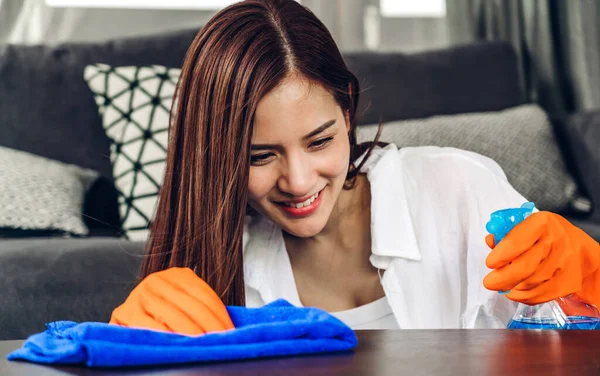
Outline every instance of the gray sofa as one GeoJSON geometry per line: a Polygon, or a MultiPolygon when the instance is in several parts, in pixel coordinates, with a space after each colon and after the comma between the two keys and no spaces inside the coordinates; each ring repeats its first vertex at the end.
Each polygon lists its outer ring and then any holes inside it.
{"type": "MultiPolygon", "coordinates": [[[[88,64],[99,62],[114,65],[143,65],[158,64],[177,68],[197,30],[185,30],[175,33],[90,44],[66,44],[54,47],[38,46],[0,46],[0,145],[25,151],[99,171],[103,175],[87,193],[83,212],[90,234],[87,238],[26,237],[0,239],[0,339],[21,339],[43,330],[46,322],[58,320],[91,321],[107,321],[113,308],[122,302],[133,287],[143,252],[143,244],[119,238],[121,230],[109,153],[109,141],[103,130],[95,103],[83,78],[83,69],[88,64]]],[[[424,118],[434,115],[497,111],[520,105],[524,100],[518,84],[516,57],[509,45],[502,43],[483,43],[412,55],[355,53],[345,55],[347,63],[360,79],[363,90],[360,106],[360,125],[384,121],[424,118]]],[[[594,140],[600,140],[599,114],[573,114],[553,120],[563,156],[583,192],[594,202],[600,202],[599,176],[600,156],[594,140]]],[[[587,215],[564,213],[596,238],[600,238],[600,209],[587,215]]]]}

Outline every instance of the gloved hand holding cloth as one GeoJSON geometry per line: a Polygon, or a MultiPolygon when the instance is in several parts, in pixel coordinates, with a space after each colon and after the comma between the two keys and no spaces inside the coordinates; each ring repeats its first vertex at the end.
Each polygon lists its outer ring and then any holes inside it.
{"type": "Polygon", "coordinates": [[[511,291],[506,295],[511,300],[531,305],[543,303],[572,294],[587,303],[600,308],[600,244],[561,216],[550,212],[542,211],[533,214],[518,224],[496,246],[493,235],[486,236],[486,242],[492,250],[486,260],[486,265],[493,270],[484,279],[483,283],[487,289],[499,291],[511,291]]]}
{"type": "Polygon", "coordinates": [[[8,360],[25,360],[38,363],[53,364],[81,364],[93,367],[147,366],[152,365],[247,359],[253,358],[334,352],[352,350],[357,344],[357,338],[354,332],[345,324],[325,311],[315,308],[298,308],[283,300],[278,300],[259,308],[225,306],[215,292],[189,268],[170,268],[150,275],[140,282],[123,304],[113,311],[110,323],[59,321],[47,324],[47,330],[29,337],[22,347],[8,355],[8,360]]]}
{"type": "Polygon", "coordinates": [[[174,267],[165,270],[150,274],[134,288],[124,303],[113,311],[110,323],[124,326],[167,331],[190,335],[197,335],[212,332],[228,330],[234,327],[226,308],[217,294],[205,281],[200,278],[189,268],[178,268],[174,267]]]}

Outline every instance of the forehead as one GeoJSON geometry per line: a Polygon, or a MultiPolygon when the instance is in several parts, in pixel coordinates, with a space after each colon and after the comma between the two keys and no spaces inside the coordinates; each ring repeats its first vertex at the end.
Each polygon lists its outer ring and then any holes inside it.
{"type": "Polygon", "coordinates": [[[338,117],[342,113],[332,95],[320,85],[301,78],[292,77],[284,79],[282,83],[262,98],[258,105],[255,113],[253,139],[260,138],[270,138],[284,134],[291,136],[302,133],[303,135],[327,121],[338,117]]]}

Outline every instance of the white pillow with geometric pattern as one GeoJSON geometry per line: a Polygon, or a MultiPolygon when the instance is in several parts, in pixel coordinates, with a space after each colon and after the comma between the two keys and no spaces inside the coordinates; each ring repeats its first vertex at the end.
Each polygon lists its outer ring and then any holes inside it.
{"type": "Polygon", "coordinates": [[[86,67],[84,77],[95,98],[105,131],[111,142],[111,159],[115,184],[118,192],[119,208],[124,234],[130,240],[146,241],[148,237],[148,225],[153,216],[158,198],[158,193],[164,178],[165,164],[167,151],[169,114],[180,70],[157,65],[151,66],[126,66],[114,67],[104,64],[95,64],[86,67]]]}

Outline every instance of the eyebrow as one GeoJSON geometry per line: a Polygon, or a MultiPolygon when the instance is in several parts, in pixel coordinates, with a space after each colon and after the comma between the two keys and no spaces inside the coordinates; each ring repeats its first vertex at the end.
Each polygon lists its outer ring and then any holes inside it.
{"type": "MultiPolygon", "coordinates": [[[[303,137],[303,140],[307,140],[323,132],[332,126],[336,123],[336,119],[332,119],[323,124],[303,137]]],[[[251,150],[260,150],[273,149],[277,147],[275,145],[263,144],[256,144],[251,146],[251,150]]]]}

